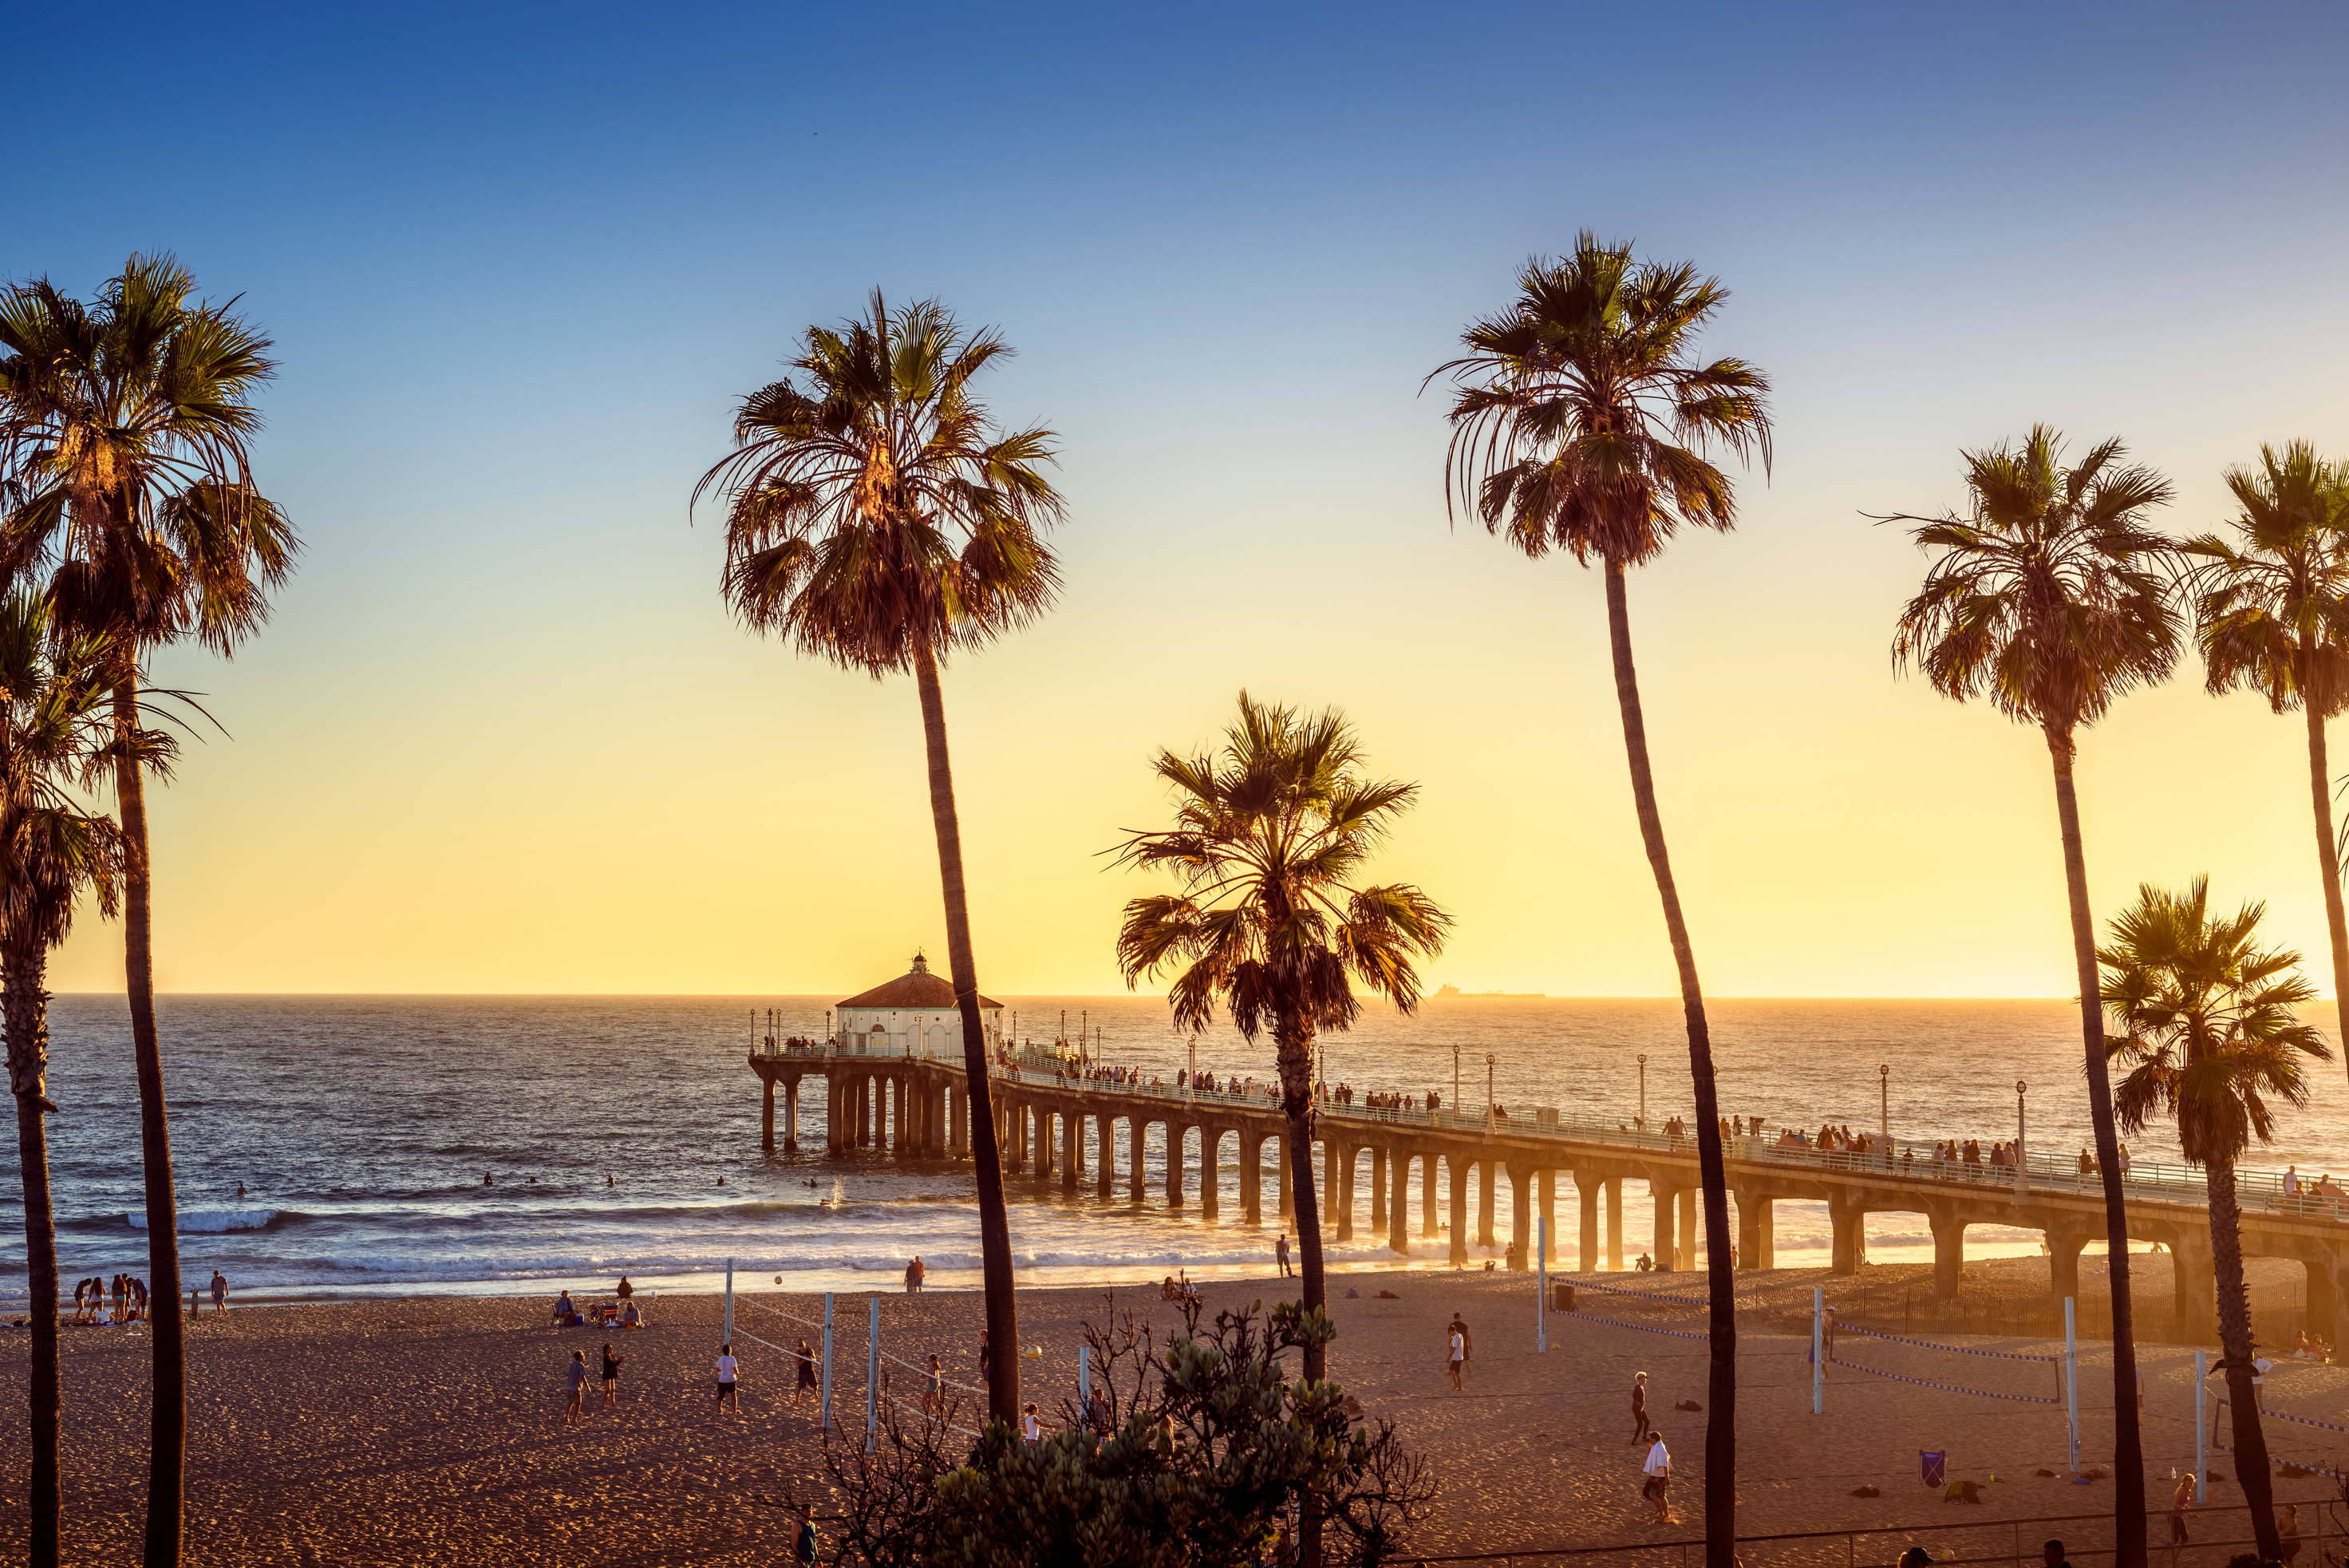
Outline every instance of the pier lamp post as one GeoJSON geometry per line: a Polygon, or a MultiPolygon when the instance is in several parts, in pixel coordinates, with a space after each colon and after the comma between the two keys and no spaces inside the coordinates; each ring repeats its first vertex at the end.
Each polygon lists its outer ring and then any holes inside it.
{"type": "Polygon", "coordinates": [[[1639,1113],[1637,1126],[1644,1133],[1646,1117],[1645,1064],[1648,1059],[1647,1054],[1643,1053],[1638,1055],[1637,1060],[1639,1066],[1639,1113]]]}
{"type": "Polygon", "coordinates": [[[2018,1078],[2014,1085],[2017,1096],[2017,1136],[2012,1156],[2014,1173],[2015,1201],[2020,1206],[2025,1199],[2027,1191],[2026,1136],[2027,1127],[2025,1097],[2028,1083],[2018,1078]]]}
{"type": "Polygon", "coordinates": [[[1488,1053],[1485,1059],[1488,1070],[1488,1102],[1486,1122],[1488,1130],[1495,1124],[1496,1118],[1495,1115],[1496,1098],[1495,1092],[1495,1071],[1496,1057],[1495,1054],[1488,1053]]]}
{"type": "Polygon", "coordinates": [[[1185,1082],[1185,1098],[1195,1098],[1197,1072],[1196,1067],[1196,1057],[1198,1036],[1195,1032],[1190,1037],[1188,1046],[1189,1068],[1185,1082]]]}
{"type": "Polygon", "coordinates": [[[1461,1046],[1455,1043],[1452,1047],[1454,1061],[1454,1094],[1451,1103],[1453,1113],[1458,1115],[1460,1096],[1460,1064],[1461,1046]]]}
{"type": "Polygon", "coordinates": [[[832,1010],[826,1010],[826,1042],[828,1049],[836,1050],[837,1044],[833,1023],[833,1014],[832,1010]]]}
{"type": "Polygon", "coordinates": [[[1893,1168],[1895,1161],[1889,1128],[1889,1064],[1880,1064],[1878,1068],[1880,1095],[1879,1132],[1883,1146],[1883,1156],[1888,1170],[1893,1168]]]}

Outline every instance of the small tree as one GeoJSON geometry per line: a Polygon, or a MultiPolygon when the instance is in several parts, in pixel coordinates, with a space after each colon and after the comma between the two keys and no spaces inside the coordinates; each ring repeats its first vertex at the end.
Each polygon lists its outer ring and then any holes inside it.
{"type": "Polygon", "coordinates": [[[2230,919],[2210,918],[2207,877],[2197,877],[2183,896],[2145,885],[2136,904],[2111,920],[2109,940],[2100,950],[2103,1004],[2126,1033],[2106,1038],[2110,1055],[2129,1068],[2115,1095],[2120,1125],[2139,1132],[2156,1114],[2175,1119],[2186,1159],[2204,1167],[2216,1279],[2216,1302],[2240,1479],[2261,1557],[2279,1555],[2268,1459],[2252,1384],[2255,1350],[2243,1265],[2234,1163],[2253,1145],[2271,1141],[2274,1103],[2303,1107],[2309,1096],[2301,1060],[2330,1058],[2319,1032],[2294,1014],[2316,992],[2299,972],[2300,953],[2256,945],[2264,905],[2247,904],[2230,919]]]}
{"type": "Polygon", "coordinates": [[[1283,1359],[1288,1351],[1320,1347],[1334,1333],[1325,1314],[1289,1304],[1221,1313],[1203,1330],[1199,1305],[1185,1304],[1184,1334],[1161,1350],[1150,1327],[1129,1313],[1084,1332],[1112,1411],[1107,1436],[1064,1402],[1060,1429],[1031,1444],[1007,1424],[991,1420],[966,1449],[959,1406],[926,1407],[910,1426],[888,1405],[875,1452],[827,1442],[824,1463],[846,1506],[834,1563],[880,1568],[1193,1568],[1257,1561],[1285,1517],[1310,1509],[1330,1524],[1330,1560],[1361,1568],[1392,1563],[1432,1505],[1435,1480],[1424,1459],[1403,1448],[1390,1421],[1367,1422],[1359,1405],[1330,1382],[1290,1381],[1283,1359]]]}

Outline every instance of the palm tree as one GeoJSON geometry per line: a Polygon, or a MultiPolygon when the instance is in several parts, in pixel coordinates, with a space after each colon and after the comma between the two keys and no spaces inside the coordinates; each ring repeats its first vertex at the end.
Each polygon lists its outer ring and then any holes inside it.
{"type": "Polygon", "coordinates": [[[2262,1560],[2280,1559],[2268,1457],[2252,1384],[2255,1350],[2243,1266],[2234,1166],[2251,1145],[2271,1142],[2274,1101],[2302,1108],[2310,1098],[2300,1059],[2332,1055],[2317,1029],[2298,1020],[2293,1010],[2317,994],[2298,971],[2300,953],[2256,945],[2264,905],[2246,904],[2231,919],[2210,917],[2207,877],[2197,877],[2182,896],[2144,885],[2137,904],[2109,922],[2109,941],[2097,954],[2104,970],[2101,1000],[2123,1033],[2107,1040],[2108,1053],[2130,1069],[2116,1089],[2116,1112],[2121,1125],[2137,1133],[2157,1114],[2175,1119],[2185,1158],[2205,1168],[2220,1336],[2240,1477],[2262,1560]]]}
{"type": "Polygon", "coordinates": [[[2145,1520],[2125,1210],[2074,770],[2078,730],[2101,717],[2120,694],[2167,679],[2178,656],[2178,619],[2163,567],[2171,544],[2144,525],[2145,514],[2171,497],[2169,483],[2147,468],[2120,466],[2125,450],[2116,439],[2099,443],[2075,467],[2060,465],[2061,436],[2036,426],[2023,441],[1965,454],[1970,511],[1930,518],[1900,514],[1877,520],[1910,523],[1919,547],[1940,552],[1920,592],[1903,608],[1893,649],[1896,669],[1920,668],[1940,693],[1961,701],[1983,694],[2007,717],[2040,727],[2052,759],[2081,1011],[2092,1126],[2104,1183],[2115,1346],[2116,1525],[2122,1563],[2143,1561],[2145,1520]]]}
{"type": "MultiPolygon", "coordinates": [[[[1177,1028],[1206,1029],[1220,1001],[1247,1041],[1271,1028],[1280,1081],[1300,1257],[1306,1379],[1326,1378],[1326,1274],[1311,1156],[1315,1102],[1312,1063],[1318,1033],[1349,1029],[1360,1012],[1353,981],[1413,1013],[1421,992],[1413,958],[1439,953],[1452,918],[1412,885],[1353,886],[1351,877],[1417,794],[1417,785],[1360,777],[1361,746],[1337,710],[1312,716],[1253,701],[1244,691],[1222,750],[1185,758],[1162,750],[1154,769],[1176,792],[1176,826],[1170,831],[1133,833],[1115,851],[1124,865],[1172,870],[1182,890],[1130,900],[1117,945],[1126,981],[1180,967],[1168,996],[1177,1028]]],[[[1321,1563],[1321,1514],[1309,1498],[1299,1522],[1302,1568],[1321,1563]]]]}
{"type": "Polygon", "coordinates": [[[58,1108],[47,1096],[47,960],[69,929],[80,893],[94,888],[104,914],[115,913],[119,836],[110,819],[81,811],[67,790],[67,783],[96,769],[109,737],[107,670],[112,651],[103,639],[52,638],[47,607],[34,594],[21,589],[0,602],[0,1021],[5,1023],[9,1075],[16,1106],[33,1339],[29,1383],[31,1436],[29,1561],[40,1568],[55,1568],[60,1550],[58,1276],[44,1117],[58,1108]]]}
{"type": "Polygon", "coordinates": [[[1061,514],[1061,500],[1040,470],[1055,457],[1054,433],[1040,427],[999,433],[969,385],[979,371],[1012,352],[996,330],[967,334],[936,300],[889,312],[876,288],[867,318],[809,328],[789,367],[802,379],[775,381],[743,399],[735,420],[735,452],[705,472],[693,494],[720,486],[730,504],[724,596],[749,628],[788,637],[802,651],[875,678],[910,670],[917,680],[946,913],[951,978],[958,1005],[969,1096],[989,1343],[997,1348],[988,1394],[994,1417],[1014,1424],[1019,1414],[1018,1337],[1007,1212],[1003,1197],[939,675],[940,661],[956,650],[975,650],[1041,615],[1057,591],[1056,564],[1040,534],[1061,514]]]}
{"type": "Polygon", "coordinates": [[[1728,531],[1735,522],[1733,485],[1704,454],[1716,447],[1744,460],[1758,452],[1766,469],[1772,452],[1767,380],[1756,368],[1731,357],[1700,362],[1695,340],[1728,296],[1716,279],[1700,278],[1692,265],[1634,261],[1630,244],[1604,245],[1585,230],[1569,257],[1527,265],[1513,306],[1465,330],[1466,355],[1438,369],[1456,380],[1446,471],[1447,504],[1471,507],[1483,523],[1534,559],[1564,549],[1587,566],[1595,556],[1604,571],[1614,678],[1640,834],[1658,888],[1684,1007],[1694,1090],[1711,1293],[1705,1497],[1708,1568],[1731,1568],[1734,1558],[1736,1349],[1727,1189],[1709,1030],[1693,951],[1671,870],[1653,782],[1628,620],[1627,570],[1659,556],[1680,524],[1728,531]]]}
{"type": "Polygon", "coordinates": [[[2305,721],[2316,843],[2343,1038],[2349,1039],[2349,936],[2331,812],[2325,722],[2349,701],[2349,473],[2319,459],[2307,442],[2294,441],[2281,453],[2263,445],[2258,469],[2233,467],[2225,478],[2241,510],[2232,522],[2233,542],[2209,534],[2184,541],[2179,549],[2200,559],[2195,609],[2210,692],[2246,687],[2261,691],[2278,715],[2298,709],[2305,721]]]}
{"type": "MultiPolygon", "coordinates": [[[[49,595],[60,632],[111,638],[112,779],[123,837],[127,983],[140,1100],[150,1293],[160,1302],[178,1299],[179,1257],[167,1108],[153,1001],[150,870],[142,773],[154,736],[142,722],[140,689],[148,656],[156,647],[191,636],[225,657],[265,618],[269,593],[289,574],[297,542],[285,516],[254,487],[247,450],[261,420],[250,399],[274,372],[266,340],[227,305],[196,301],[192,276],[169,256],[133,256],[88,306],[40,280],[0,294],[0,582],[20,586],[54,563],[49,595]]],[[[150,1568],[174,1568],[181,1552],[187,1380],[181,1324],[175,1311],[153,1324],[150,1476],[144,1558],[150,1568]]]]}
{"type": "MultiPolygon", "coordinates": [[[[1174,829],[1132,834],[1115,851],[1124,865],[1173,870],[1182,890],[1130,900],[1118,940],[1118,959],[1128,983],[1179,967],[1168,998],[1178,1030],[1209,1028],[1220,1002],[1248,1042],[1270,1027],[1278,1067],[1301,1264],[1302,1304],[1309,1313],[1326,1307],[1326,1278],[1311,1158],[1314,1121],[1313,1052],[1319,1033],[1348,1030],[1361,1012],[1352,981],[1414,1013],[1422,989],[1413,959],[1438,954],[1453,919],[1411,884],[1354,886],[1351,877],[1417,795],[1417,785],[1360,777],[1361,744],[1336,709],[1309,716],[1252,701],[1244,691],[1221,751],[1185,757],[1162,751],[1154,766],[1179,802],[1174,829]]],[[[1325,1347],[1318,1342],[1306,1350],[1306,1376],[1319,1381],[1325,1374],[1325,1347]]]]}

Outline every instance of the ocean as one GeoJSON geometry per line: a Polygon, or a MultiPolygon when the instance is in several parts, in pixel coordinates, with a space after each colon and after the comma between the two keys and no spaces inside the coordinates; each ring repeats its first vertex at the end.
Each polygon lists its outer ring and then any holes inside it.
{"type": "MultiPolygon", "coordinates": [[[[909,1257],[921,1254],[936,1288],[977,1285],[977,1230],[968,1168],[823,1157],[822,1089],[812,1086],[802,1106],[802,1155],[761,1153],[759,1084],[744,1058],[772,1007],[781,1034],[821,1035],[832,998],[204,996],[160,999],[188,1283],[222,1270],[243,1301],[607,1289],[620,1272],[651,1290],[717,1289],[730,1259],[740,1279],[806,1290],[894,1289],[909,1257]]],[[[1899,1137],[2012,1137],[2017,1079],[2027,1080],[2032,1147],[2067,1150],[2088,1141],[2075,1010],[2063,1002],[1722,1000],[1710,1003],[1724,1114],[1872,1131],[1884,1113],[1899,1137]]],[[[1414,1018],[1368,1008],[1358,1029],[1327,1041],[1326,1075],[1363,1089],[1443,1093],[1481,1106],[1487,1085],[1513,1112],[1541,1105],[1627,1119],[1639,1112],[1643,1054],[1648,1116],[1686,1114],[1692,1099],[1679,1006],[1671,1000],[1432,999],[1414,1018]]],[[[51,1147],[63,1278],[144,1272],[139,1120],[126,1008],[120,997],[67,995],[54,1002],[51,1147]]],[[[1237,1221],[1237,1171],[1226,1166],[1221,1221],[1010,1178],[1010,1223],[1019,1280],[1036,1285],[1125,1282],[1265,1270],[1276,1228],[1237,1221]]],[[[1189,1048],[1154,997],[1007,999],[1026,1039],[1099,1028],[1101,1055],[1174,1077],[1189,1048]]],[[[2313,1068],[2314,1104],[2283,1116],[2278,1144],[2248,1163],[2349,1173],[2349,1084],[2338,1064],[2313,1068]]],[[[12,1117],[0,1196],[0,1292],[22,1301],[25,1254],[12,1117]]],[[[1446,1243],[1415,1239],[1404,1260],[1368,1235],[1366,1189],[1353,1242],[1330,1251],[1333,1268],[1446,1267],[1446,1243]]],[[[1789,1268],[1827,1262],[1824,1206],[1779,1203],[1776,1260],[1789,1268]]],[[[1922,1215],[1871,1216],[1868,1254],[1878,1262],[1930,1258],[1922,1215]]],[[[1200,1039],[1201,1067],[1269,1076],[1270,1049],[1221,1031],[1200,1039]]],[[[2037,1253],[2037,1232],[1978,1226],[1968,1232],[1969,1256],[2037,1253]]],[[[2154,1129],[2129,1142],[2137,1158],[2176,1158],[2175,1139],[2154,1129]]],[[[1633,1253],[1648,1230],[1644,1195],[1631,1184],[1624,1209],[1633,1253]]],[[[1561,1182],[1557,1256],[1573,1257],[1576,1203],[1561,1182]]],[[[1508,1234],[1506,1183],[1495,1231],[1508,1234]]]]}

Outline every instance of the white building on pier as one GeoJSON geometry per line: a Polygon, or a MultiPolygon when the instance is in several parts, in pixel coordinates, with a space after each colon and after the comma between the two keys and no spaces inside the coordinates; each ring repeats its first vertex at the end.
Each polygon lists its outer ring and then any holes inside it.
{"type": "MultiPolygon", "coordinates": [[[[961,1020],[950,981],[929,971],[925,956],[918,950],[906,974],[837,1003],[833,1023],[834,1042],[842,1050],[959,1059],[962,1053],[961,1020]]],[[[991,1051],[1003,1040],[1003,1004],[981,995],[978,1003],[986,1046],[991,1051]]]]}

